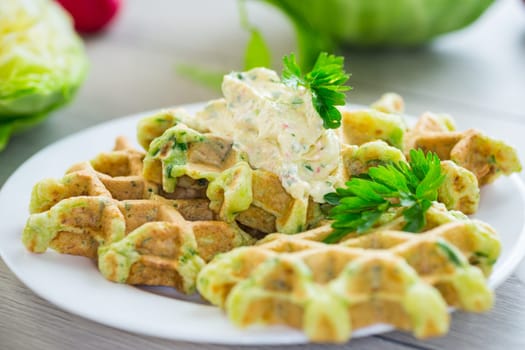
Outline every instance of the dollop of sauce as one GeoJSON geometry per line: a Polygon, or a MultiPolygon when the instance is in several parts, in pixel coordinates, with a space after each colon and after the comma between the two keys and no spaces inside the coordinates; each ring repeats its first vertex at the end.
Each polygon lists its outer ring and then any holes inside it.
{"type": "Polygon", "coordinates": [[[233,139],[235,147],[247,154],[252,167],[273,172],[279,176],[285,189],[295,198],[305,200],[310,196],[317,202],[324,202],[323,196],[343,184],[342,172],[339,168],[340,160],[340,143],[337,133],[333,130],[323,128],[323,121],[313,106],[311,92],[303,87],[292,87],[285,85],[274,71],[264,68],[256,68],[243,73],[234,72],[224,77],[222,87],[224,98],[210,102],[205,109],[196,115],[200,128],[221,136],[233,139]]]}

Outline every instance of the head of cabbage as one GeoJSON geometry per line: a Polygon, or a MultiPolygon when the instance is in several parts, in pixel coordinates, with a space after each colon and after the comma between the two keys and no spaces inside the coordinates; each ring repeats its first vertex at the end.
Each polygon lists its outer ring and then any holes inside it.
{"type": "Polygon", "coordinates": [[[364,47],[368,48],[385,47],[416,46],[426,42],[442,34],[462,28],[472,23],[489,7],[493,0],[322,0],[264,0],[284,12],[293,21],[297,33],[299,54],[303,68],[308,68],[313,63],[319,52],[324,51],[332,52],[335,48],[343,46],[364,47]]]}
{"type": "Polygon", "coordinates": [[[84,79],[87,69],[87,60],[82,42],[73,29],[71,19],[54,0],[0,0],[0,151],[4,148],[12,133],[41,121],[51,111],[71,100],[77,89],[84,79]]]}

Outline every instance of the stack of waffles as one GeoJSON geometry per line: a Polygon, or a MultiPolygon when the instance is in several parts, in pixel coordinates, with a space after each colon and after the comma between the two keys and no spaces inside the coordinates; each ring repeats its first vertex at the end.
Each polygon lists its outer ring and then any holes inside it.
{"type": "Polygon", "coordinates": [[[339,242],[328,244],[322,241],[333,231],[326,217],[326,205],[294,198],[285,190],[276,174],[250,166],[247,155],[238,150],[233,142],[194,127],[185,112],[178,110],[157,114],[138,122],[138,140],[146,152],[135,150],[124,138],[118,138],[113,151],[101,154],[90,161],[73,165],[62,179],[47,179],[36,184],[32,193],[29,218],[22,237],[27,249],[40,254],[50,248],[61,253],[83,256],[95,260],[101,273],[111,281],[136,285],[171,286],[184,293],[198,292],[211,303],[224,309],[231,321],[240,326],[256,324],[283,324],[303,330],[313,342],[345,342],[354,330],[378,323],[387,323],[422,338],[445,334],[449,326],[448,307],[477,312],[485,311],[493,305],[493,294],[485,281],[500,253],[500,243],[496,233],[489,225],[465,216],[476,211],[479,200],[479,186],[493,181],[497,176],[521,170],[514,149],[474,131],[458,132],[447,117],[425,114],[408,133],[396,110],[373,110],[343,112],[341,163],[345,178],[362,175],[371,167],[390,162],[407,160],[409,148],[417,147],[440,154],[445,181],[439,190],[439,198],[426,213],[426,226],[421,234],[401,232],[406,223],[402,213],[393,211],[388,219],[365,235],[350,232],[339,242]]]}
{"type": "Polygon", "coordinates": [[[91,161],[72,166],[61,180],[48,179],[37,183],[33,189],[30,206],[31,213],[23,233],[23,242],[30,251],[43,252],[49,247],[61,253],[84,256],[97,260],[101,273],[110,280],[123,283],[172,286],[186,293],[194,293],[196,277],[201,268],[219,252],[226,252],[237,246],[253,243],[254,239],[236,225],[217,220],[215,215],[209,208],[207,199],[199,198],[199,185],[188,179],[181,179],[177,187],[176,199],[160,196],[161,190],[157,185],[143,178],[142,173],[144,153],[133,149],[124,139],[118,138],[113,152],[101,154],[91,161]]]}
{"type": "MultiPolygon", "coordinates": [[[[135,149],[123,138],[118,138],[113,151],[100,154],[90,161],[73,165],[62,179],[45,179],[35,185],[31,194],[30,215],[23,233],[23,242],[31,252],[44,252],[49,247],[61,253],[84,256],[97,260],[100,271],[108,279],[116,282],[132,284],[172,286],[185,293],[194,293],[197,275],[204,265],[219,253],[228,251],[238,246],[253,244],[256,239],[272,232],[298,232],[320,220],[318,206],[313,204],[306,208],[288,194],[275,174],[261,170],[253,170],[229,141],[209,135],[202,135],[180,123],[154,139],[147,154],[135,149]]],[[[144,135],[159,118],[155,117],[142,121],[138,135],[144,135]]],[[[167,120],[169,113],[162,120],[167,120]]]]}

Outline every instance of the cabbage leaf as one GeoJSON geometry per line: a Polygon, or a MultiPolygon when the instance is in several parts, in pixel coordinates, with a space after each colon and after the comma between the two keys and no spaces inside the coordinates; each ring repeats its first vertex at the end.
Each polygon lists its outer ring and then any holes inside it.
{"type": "Polygon", "coordinates": [[[73,29],[71,19],[56,2],[49,0],[0,0],[0,150],[4,148],[12,133],[43,120],[49,112],[69,102],[86,76],[87,60],[82,42],[73,29]]]}

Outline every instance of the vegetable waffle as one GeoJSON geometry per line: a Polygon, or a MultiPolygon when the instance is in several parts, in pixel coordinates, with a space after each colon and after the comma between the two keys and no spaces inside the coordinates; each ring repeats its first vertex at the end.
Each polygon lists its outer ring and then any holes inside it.
{"type": "Polygon", "coordinates": [[[318,205],[312,201],[305,203],[292,197],[283,187],[279,178],[276,174],[260,169],[255,170],[247,163],[247,156],[233,147],[232,141],[192,129],[175,118],[183,112],[177,110],[171,113],[165,112],[142,120],[139,124],[138,131],[139,139],[151,142],[148,152],[144,160],[144,177],[163,189],[166,194],[173,192],[181,176],[186,176],[207,185],[206,196],[211,201],[210,207],[222,221],[236,222],[257,237],[262,237],[266,234],[274,232],[297,233],[315,224],[319,220],[318,205]],[[151,139],[162,131],[161,136],[151,139]]]}
{"type": "Polygon", "coordinates": [[[406,150],[417,148],[436,153],[441,160],[451,160],[460,166],[467,169],[476,175],[480,186],[492,183],[499,176],[521,171],[521,165],[515,150],[501,141],[490,138],[478,130],[470,129],[463,132],[457,132],[453,121],[449,116],[426,113],[420,117],[412,130],[408,133],[405,146],[406,150]]]}
{"type": "Polygon", "coordinates": [[[157,194],[158,188],[141,177],[143,153],[131,148],[124,139],[118,138],[113,152],[100,154],[90,162],[81,163],[72,167],[62,180],[43,180],[34,186],[31,202],[31,213],[22,236],[23,242],[30,251],[42,253],[49,247],[61,253],[83,256],[98,260],[101,272],[108,279],[123,283],[173,286],[186,293],[194,292],[194,282],[199,269],[217,253],[228,251],[237,246],[253,242],[253,238],[235,224],[215,220],[216,216],[209,208],[209,201],[205,199],[167,199],[157,194]]]}
{"type": "Polygon", "coordinates": [[[349,339],[353,330],[377,323],[389,323],[400,329],[413,331],[414,335],[422,338],[443,334],[448,330],[449,320],[446,304],[477,313],[492,307],[493,295],[487,286],[482,271],[488,272],[499,254],[499,242],[493,230],[485,224],[464,218],[460,219],[448,214],[442,206],[437,205],[429,211],[429,226],[435,225],[437,220],[450,220],[447,224],[430,229],[419,235],[384,228],[380,228],[366,235],[353,237],[332,246],[321,242],[332,230],[328,225],[293,236],[278,234],[269,235],[256,246],[237,248],[228,253],[219,255],[200,272],[197,284],[199,293],[212,303],[225,309],[231,321],[240,326],[246,326],[257,323],[270,324],[285,324],[303,330],[312,341],[325,342],[343,342],[349,339]]]}

